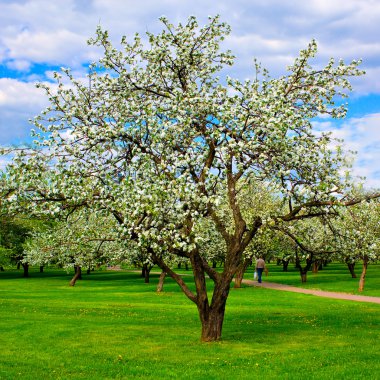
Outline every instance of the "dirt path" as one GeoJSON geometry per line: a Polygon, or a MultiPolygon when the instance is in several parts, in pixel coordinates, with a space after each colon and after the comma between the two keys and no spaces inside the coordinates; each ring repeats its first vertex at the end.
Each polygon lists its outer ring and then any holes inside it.
{"type": "Polygon", "coordinates": [[[281,284],[268,282],[262,282],[260,285],[257,281],[249,280],[243,280],[243,284],[244,283],[251,286],[267,288],[277,290],[294,292],[306,294],[311,294],[317,296],[329,298],[348,300],[363,302],[368,302],[380,304],[380,297],[356,295],[345,293],[334,292],[300,288],[288,285],[281,284]]]}

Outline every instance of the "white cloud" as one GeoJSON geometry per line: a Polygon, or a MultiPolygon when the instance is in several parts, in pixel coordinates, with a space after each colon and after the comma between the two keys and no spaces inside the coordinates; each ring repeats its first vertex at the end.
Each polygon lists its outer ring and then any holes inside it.
{"type": "Polygon", "coordinates": [[[365,183],[367,187],[373,187],[380,188],[380,168],[379,164],[380,160],[380,113],[372,113],[359,118],[348,118],[338,129],[331,121],[315,122],[314,125],[318,131],[333,131],[333,137],[344,140],[344,148],[347,150],[357,151],[353,167],[353,174],[356,176],[364,176],[367,178],[365,183]]]}
{"type": "MultiPolygon", "coordinates": [[[[98,23],[110,30],[111,36],[118,40],[122,34],[132,35],[136,30],[142,34],[147,30],[155,32],[162,28],[157,18],[164,13],[173,22],[184,21],[191,14],[198,16],[202,22],[206,21],[206,14],[220,14],[223,19],[232,25],[233,33],[230,40],[237,56],[242,58],[239,68],[246,71],[251,64],[254,55],[275,73],[284,70],[283,64],[288,64],[290,59],[314,37],[319,41],[321,61],[332,55],[347,59],[363,57],[366,67],[380,68],[380,44],[378,40],[380,12],[380,2],[372,0],[313,0],[306,2],[302,0],[287,2],[280,0],[237,0],[233,2],[226,0],[194,0],[190,2],[181,2],[177,0],[143,0],[138,2],[133,0],[69,0],[65,1],[35,0],[27,0],[22,2],[13,1],[0,3],[0,59],[5,60],[43,62],[74,66],[79,65],[81,61],[90,59],[97,54],[87,47],[85,42],[88,37],[93,36],[98,23]]],[[[365,83],[367,92],[373,90],[373,80],[365,83]]]]}
{"type": "Polygon", "coordinates": [[[29,30],[25,30],[15,36],[3,38],[3,42],[11,48],[8,54],[8,58],[26,61],[27,60],[38,63],[47,62],[56,64],[62,62],[66,62],[74,65],[79,64],[83,61],[93,59],[92,49],[86,47],[87,36],[82,36],[67,30],[59,30],[48,32],[32,32],[29,30]]]}
{"type": "Polygon", "coordinates": [[[19,81],[15,79],[5,78],[0,78],[0,106],[2,107],[6,106],[10,108],[17,107],[17,109],[34,109],[37,107],[42,107],[46,102],[42,96],[41,98],[42,91],[36,88],[34,83],[28,83],[19,81]]]}
{"type": "Polygon", "coordinates": [[[34,117],[37,114],[47,105],[47,101],[41,90],[37,89],[33,83],[25,83],[14,79],[4,78],[0,78],[0,146],[17,140],[26,141],[30,134],[30,126],[27,119],[34,117]]]}

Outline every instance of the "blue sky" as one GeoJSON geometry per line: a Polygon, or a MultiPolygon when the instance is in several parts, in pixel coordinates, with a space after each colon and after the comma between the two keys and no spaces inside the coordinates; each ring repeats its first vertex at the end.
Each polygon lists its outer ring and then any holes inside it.
{"type": "Polygon", "coordinates": [[[349,111],[346,119],[338,123],[330,120],[323,120],[317,124],[318,129],[333,130],[336,136],[345,140],[346,147],[358,152],[353,170],[355,175],[366,176],[367,187],[380,187],[380,39],[380,1],[376,0],[233,0],[139,0],[0,0],[0,145],[18,144],[29,141],[30,126],[28,120],[40,112],[47,105],[45,95],[34,87],[37,81],[51,81],[53,71],[62,67],[70,67],[77,77],[85,77],[87,70],[87,64],[99,57],[97,49],[86,46],[86,40],[93,35],[98,24],[109,30],[116,44],[122,35],[131,35],[135,33],[158,32],[161,28],[159,17],[164,14],[174,23],[186,20],[189,15],[196,15],[201,23],[206,22],[208,15],[220,14],[222,19],[232,26],[232,34],[225,43],[237,55],[236,64],[229,74],[242,79],[253,76],[253,57],[257,58],[274,76],[285,73],[285,68],[313,37],[318,41],[319,50],[316,65],[322,65],[331,57],[342,58],[347,61],[359,58],[363,59],[362,67],[368,74],[353,81],[354,90],[348,101],[349,111]]]}

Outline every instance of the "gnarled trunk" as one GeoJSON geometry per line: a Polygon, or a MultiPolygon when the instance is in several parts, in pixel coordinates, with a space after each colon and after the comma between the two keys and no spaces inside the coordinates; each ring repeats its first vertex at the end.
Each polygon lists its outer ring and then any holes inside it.
{"type": "Polygon", "coordinates": [[[82,278],[81,275],[81,267],[79,266],[75,266],[75,273],[69,284],[71,285],[69,286],[75,286],[75,284],[77,280],[82,278]]]}
{"type": "Polygon", "coordinates": [[[361,292],[364,290],[365,280],[368,264],[368,256],[365,255],[363,259],[363,266],[362,271],[359,282],[359,287],[358,291],[361,292]]]}
{"type": "Polygon", "coordinates": [[[155,291],[160,292],[162,292],[163,291],[164,281],[166,277],[167,273],[164,271],[162,271],[159,277],[158,285],[157,286],[157,290],[155,291]]]}
{"type": "Polygon", "coordinates": [[[201,341],[208,342],[220,340],[222,334],[222,330],[225,312],[225,308],[230,288],[230,283],[223,282],[218,284],[216,282],[215,286],[211,306],[203,302],[199,302],[197,305],[200,319],[202,327],[201,336],[201,341]]]}

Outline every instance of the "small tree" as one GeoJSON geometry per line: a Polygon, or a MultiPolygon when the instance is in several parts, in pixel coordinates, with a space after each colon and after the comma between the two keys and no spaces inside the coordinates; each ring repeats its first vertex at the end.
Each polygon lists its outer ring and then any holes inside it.
{"type": "MultiPolygon", "coordinates": [[[[361,293],[364,289],[366,274],[369,263],[378,261],[380,257],[380,205],[378,200],[364,201],[348,209],[342,209],[339,217],[335,222],[333,226],[338,248],[342,258],[346,263],[351,264],[360,260],[363,264],[358,289],[361,293]]],[[[353,270],[351,266],[351,275],[353,270]]]]}

